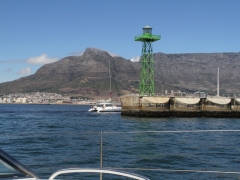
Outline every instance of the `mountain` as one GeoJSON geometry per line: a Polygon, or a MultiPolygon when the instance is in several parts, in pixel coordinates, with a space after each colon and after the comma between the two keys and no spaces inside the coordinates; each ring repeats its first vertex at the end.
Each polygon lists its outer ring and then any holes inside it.
{"type": "MultiPolygon", "coordinates": [[[[70,56],[53,63],[47,64],[38,69],[36,73],[13,81],[0,84],[0,94],[36,92],[53,92],[91,98],[108,98],[110,85],[109,80],[109,61],[111,66],[111,70],[113,74],[112,81],[112,86],[113,96],[117,98],[118,90],[121,96],[128,93],[137,93],[140,76],[140,66],[139,62],[132,62],[121,57],[111,55],[106,51],[91,48],[87,48],[81,56],[70,56]]],[[[174,54],[154,53],[154,59],[155,63],[154,67],[155,75],[155,92],[160,94],[163,90],[178,90],[190,92],[197,91],[203,91],[216,94],[217,74],[217,68],[220,67],[220,93],[240,93],[240,76],[239,72],[240,68],[240,53],[196,53],[174,54]]]]}
{"type": "MultiPolygon", "coordinates": [[[[71,94],[76,96],[89,97],[98,97],[109,98],[110,85],[109,76],[109,61],[113,72],[112,83],[112,90],[116,98],[117,94],[117,89],[114,82],[114,77],[117,82],[119,90],[121,90],[122,94],[126,92],[130,92],[132,83],[136,89],[139,78],[138,76],[140,67],[138,63],[133,63],[130,61],[118,56],[112,56],[105,51],[100,50],[91,48],[87,48],[84,53],[80,57],[72,56],[64,58],[58,61],[53,63],[47,64],[38,69],[36,73],[32,75],[18,79],[14,81],[2,83],[0,85],[0,93],[3,94],[17,93],[38,92],[53,92],[67,94],[71,94]]],[[[134,92],[137,90],[133,88],[134,92]]]]}
{"type": "Polygon", "coordinates": [[[155,81],[163,81],[171,85],[180,89],[184,89],[187,91],[199,91],[197,90],[208,92],[211,94],[216,94],[217,78],[217,69],[219,66],[220,93],[240,93],[240,84],[239,80],[240,76],[239,69],[240,71],[240,53],[196,53],[174,54],[169,54],[157,53],[154,55],[155,61],[155,81]]]}

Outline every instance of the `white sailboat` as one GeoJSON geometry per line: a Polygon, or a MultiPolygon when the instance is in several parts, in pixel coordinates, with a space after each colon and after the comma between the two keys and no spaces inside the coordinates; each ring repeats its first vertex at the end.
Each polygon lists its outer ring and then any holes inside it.
{"type": "Polygon", "coordinates": [[[116,104],[112,103],[112,97],[111,82],[111,74],[110,59],[109,61],[109,69],[110,85],[110,99],[106,101],[102,101],[98,102],[89,109],[90,112],[121,112],[121,106],[117,106],[116,104]]]}

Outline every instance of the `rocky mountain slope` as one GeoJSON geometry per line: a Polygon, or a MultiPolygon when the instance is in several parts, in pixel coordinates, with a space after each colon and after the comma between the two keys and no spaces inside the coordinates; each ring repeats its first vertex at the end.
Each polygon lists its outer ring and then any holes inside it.
{"type": "MultiPolygon", "coordinates": [[[[54,63],[47,64],[38,69],[35,74],[12,81],[0,84],[0,94],[35,92],[53,92],[67,94],[84,97],[95,98],[108,98],[110,85],[109,78],[109,61],[113,75],[111,83],[112,85],[113,96],[117,98],[118,90],[121,95],[129,93],[137,93],[138,85],[140,78],[140,66],[139,62],[132,62],[121,57],[114,57],[104,51],[91,48],[87,48],[81,57],[72,56],[64,58],[54,63]]],[[[195,91],[203,91],[216,94],[217,74],[217,68],[220,67],[220,93],[240,93],[240,76],[239,72],[240,68],[240,53],[211,53],[173,54],[155,53],[154,58],[155,64],[154,68],[155,74],[155,93],[162,93],[162,83],[164,82],[163,87],[164,91],[177,90],[192,92],[195,91]]]]}
{"type": "Polygon", "coordinates": [[[192,91],[196,91],[200,90],[214,94],[216,94],[217,78],[217,69],[219,66],[220,93],[240,93],[240,80],[239,82],[240,74],[240,53],[204,53],[182,54],[168,54],[158,53],[154,55],[156,68],[155,73],[156,80],[162,80],[171,85],[180,89],[184,89],[192,91]]]}

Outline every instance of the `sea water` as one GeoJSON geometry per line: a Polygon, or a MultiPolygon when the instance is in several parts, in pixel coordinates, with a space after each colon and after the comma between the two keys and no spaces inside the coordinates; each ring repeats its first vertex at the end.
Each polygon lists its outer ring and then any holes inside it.
{"type": "MultiPolygon", "coordinates": [[[[153,180],[170,179],[174,180],[185,179],[240,179],[240,141],[240,119],[220,118],[147,118],[123,116],[119,113],[102,113],[88,112],[90,106],[76,105],[31,105],[9,104],[0,104],[0,148],[5,151],[35,172],[42,178],[47,178],[54,172],[63,168],[73,168],[77,167],[86,168],[98,168],[100,165],[100,147],[101,133],[102,131],[103,149],[103,167],[108,167],[133,173],[145,176],[153,180]]],[[[99,179],[99,177],[88,176],[89,179],[99,179]]],[[[69,174],[66,179],[71,179],[69,174]]]]}

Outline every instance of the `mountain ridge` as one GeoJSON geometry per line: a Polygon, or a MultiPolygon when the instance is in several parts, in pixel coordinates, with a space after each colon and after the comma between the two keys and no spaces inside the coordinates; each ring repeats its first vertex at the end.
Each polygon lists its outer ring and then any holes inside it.
{"type": "MultiPolygon", "coordinates": [[[[81,56],[68,56],[56,62],[44,65],[37,70],[35,74],[28,76],[9,82],[0,83],[0,94],[36,92],[51,92],[67,94],[84,97],[93,98],[108,98],[110,89],[109,74],[109,61],[111,66],[112,80],[112,90],[115,97],[118,95],[118,89],[121,96],[128,93],[138,93],[138,85],[140,78],[140,62],[132,62],[119,56],[111,56],[108,52],[94,48],[87,48],[81,56]],[[116,82],[116,87],[114,82],[116,82]]],[[[225,93],[240,93],[240,84],[238,81],[240,77],[239,71],[240,69],[240,53],[193,53],[167,54],[159,52],[153,54],[154,58],[155,84],[155,93],[162,93],[162,85],[164,91],[178,90],[191,92],[196,91],[205,91],[213,94],[216,93],[217,75],[217,68],[220,67],[220,92],[225,93]]]]}

